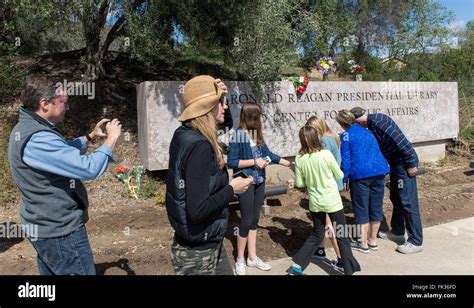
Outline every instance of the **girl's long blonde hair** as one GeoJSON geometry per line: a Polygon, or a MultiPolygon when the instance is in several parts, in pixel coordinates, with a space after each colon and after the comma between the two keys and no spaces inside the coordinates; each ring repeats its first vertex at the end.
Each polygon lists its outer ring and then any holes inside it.
{"type": "Polygon", "coordinates": [[[217,158],[218,165],[220,169],[224,168],[225,163],[222,150],[218,143],[217,134],[217,123],[212,112],[213,111],[208,112],[208,113],[198,117],[191,120],[191,125],[203,135],[211,144],[213,148],[217,158]]]}
{"type": "Polygon", "coordinates": [[[325,120],[320,117],[316,116],[312,116],[307,120],[306,125],[309,125],[315,128],[318,134],[319,139],[321,140],[324,135],[329,135],[333,137],[336,141],[338,148],[340,145],[340,141],[339,137],[335,132],[330,129],[325,120]]]}

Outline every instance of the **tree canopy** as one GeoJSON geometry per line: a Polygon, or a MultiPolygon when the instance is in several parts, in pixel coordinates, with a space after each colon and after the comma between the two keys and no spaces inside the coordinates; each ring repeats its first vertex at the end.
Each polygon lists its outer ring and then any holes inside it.
{"type": "Polygon", "coordinates": [[[328,55],[352,58],[359,62],[369,62],[370,58],[386,56],[403,59],[415,54],[430,52],[430,48],[441,48],[453,34],[446,25],[452,20],[452,14],[434,0],[300,0],[188,1],[154,0],[132,0],[4,1],[0,2],[0,35],[2,52],[30,55],[81,49],[86,69],[83,73],[86,79],[93,80],[108,77],[103,65],[109,61],[110,46],[119,41],[120,50],[150,66],[163,61],[176,64],[185,61],[202,62],[230,68],[236,78],[259,81],[279,79],[283,67],[293,66],[313,67],[319,57],[328,55]]]}

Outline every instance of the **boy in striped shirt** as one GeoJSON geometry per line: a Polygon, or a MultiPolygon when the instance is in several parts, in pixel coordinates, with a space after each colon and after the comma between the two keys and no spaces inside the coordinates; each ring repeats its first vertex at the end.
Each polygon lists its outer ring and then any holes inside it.
{"type": "Polygon", "coordinates": [[[351,111],[360,125],[369,129],[375,136],[382,152],[390,166],[390,198],[393,204],[393,210],[391,222],[391,231],[387,233],[379,232],[379,237],[384,238],[388,238],[398,243],[397,251],[407,254],[414,253],[422,251],[423,233],[418,198],[416,179],[418,160],[417,155],[412,145],[408,140],[395,122],[389,116],[380,113],[374,114],[367,114],[365,110],[360,107],[354,107],[351,111]],[[405,241],[405,230],[406,230],[409,238],[405,241]]]}

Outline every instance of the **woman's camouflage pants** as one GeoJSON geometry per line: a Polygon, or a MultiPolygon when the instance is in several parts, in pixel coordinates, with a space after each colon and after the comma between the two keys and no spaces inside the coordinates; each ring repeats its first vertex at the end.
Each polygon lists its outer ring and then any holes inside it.
{"type": "Polygon", "coordinates": [[[233,271],[226,251],[222,242],[215,248],[200,250],[186,248],[174,242],[171,251],[172,249],[173,266],[177,275],[233,275],[233,271]]]}

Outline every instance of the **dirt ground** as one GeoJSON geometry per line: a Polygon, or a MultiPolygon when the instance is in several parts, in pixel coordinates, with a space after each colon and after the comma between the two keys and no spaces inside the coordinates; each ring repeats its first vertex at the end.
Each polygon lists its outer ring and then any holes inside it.
{"type": "MultiPolygon", "coordinates": [[[[123,187],[110,170],[97,180],[86,183],[90,200],[90,220],[87,226],[94,254],[98,275],[164,275],[173,274],[170,251],[173,233],[167,218],[165,206],[154,199],[136,200],[123,195],[123,187]]],[[[474,170],[469,167],[470,160],[459,156],[449,156],[446,166],[425,165],[427,172],[418,177],[419,196],[424,227],[473,216],[474,212],[474,170]]],[[[268,202],[271,208],[270,216],[261,216],[258,232],[258,253],[261,258],[268,260],[290,256],[296,252],[308,235],[312,225],[308,215],[308,201],[305,193],[293,189],[286,195],[271,198],[268,202]]],[[[14,275],[37,274],[35,253],[30,243],[22,239],[0,239],[0,274],[14,275]]],[[[235,257],[236,251],[236,240],[233,229],[239,222],[238,205],[233,204],[229,226],[225,242],[228,253],[235,257]]],[[[0,223],[19,223],[18,209],[15,205],[0,209],[0,223]]],[[[353,215],[348,193],[342,193],[347,221],[353,223],[353,215]]],[[[136,157],[134,146],[121,149],[123,157],[136,157]]],[[[386,219],[390,220],[392,208],[387,195],[384,202],[386,219]]],[[[164,178],[159,173],[156,178],[164,178]]]]}

